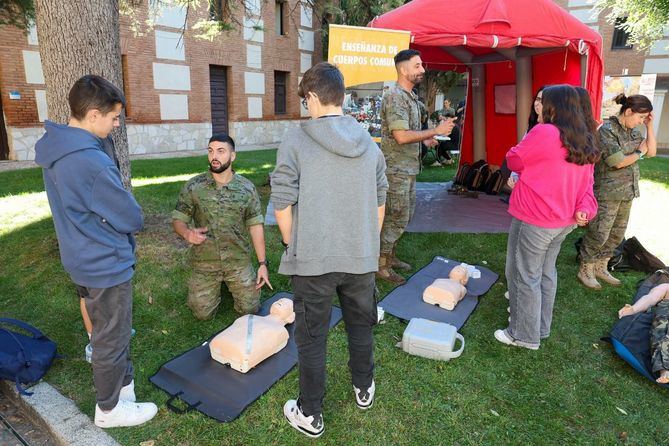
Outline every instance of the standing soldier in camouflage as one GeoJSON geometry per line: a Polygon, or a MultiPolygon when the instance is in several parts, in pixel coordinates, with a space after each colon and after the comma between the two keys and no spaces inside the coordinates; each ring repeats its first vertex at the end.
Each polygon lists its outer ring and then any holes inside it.
{"type": "Polygon", "coordinates": [[[454,120],[447,120],[440,123],[436,128],[421,130],[421,105],[412,89],[422,81],[425,73],[419,51],[411,49],[399,51],[394,59],[398,77],[397,84],[391,87],[383,96],[381,108],[382,134],[381,148],[386,159],[387,167],[386,173],[389,185],[386,206],[386,215],[382,230],[378,277],[396,284],[405,284],[405,279],[392,269],[411,270],[412,266],[397,259],[395,255],[396,244],[404,231],[414,211],[415,205],[415,177],[420,171],[420,141],[430,147],[437,145],[433,137],[437,135],[449,135],[454,126],[454,120]]]}
{"type": "Polygon", "coordinates": [[[253,183],[232,170],[232,164],[236,156],[234,140],[229,136],[222,133],[211,136],[208,147],[209,172],[201,174],[189,180],[182,189],[175,209],[172,214],[174,231],[191,245],[193,272],[189,285],[187,304],[197,319],[204,320],[212,318],[221,300],[221,287],[224,282],[233,297],[235,310],[242,315],[256,312],[259,308],[260,288],[266,284],[272,289],[268,276],[268,263],[265,254],[263,219],[259,197],[253,183]],[[258,260],[259,268],[256,277],[251,258],[251,242],[258,260]]]}
{"type": "Polygon", "coordinates": [[[639,196],[639,172],[638,161],[646,157],[656,156],[656,139],[653,127],[652,103],[647,97],[640,95],[627,96],[620,94],[613,100],[622,106],[619,115],[610,117],[599,129],[600,148],[602,156],[595,169],[595,178],[594,191],[599,207],[596,218],[590,222],[580,251],[581,259],[578,278],[586,287],[593,289],[602,289],[598,279],[615,286],[621,285],[620,281],[609,273],[607,266],[615,248],[622,242],[628,222],[633,199],[639,196]],[[645,140],[635,127],[645,123],[647,133],[645,140]]]}

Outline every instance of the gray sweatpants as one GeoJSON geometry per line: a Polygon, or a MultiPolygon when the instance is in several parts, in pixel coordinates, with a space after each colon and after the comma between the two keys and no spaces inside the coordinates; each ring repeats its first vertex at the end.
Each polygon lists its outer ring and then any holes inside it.
{"type": "Polygon", "coordinates": [[[554,302],[557,288],[557,276],[556,261],[563,241],[576,225],[560,228],[545,228],[529,224],[513,218],[509,232],[505,273],[509,290],[510,318],[508,333],[517,343],[527,346],[538,346],[541,339],[547,338],[550,334],[554,302]]]}
{"type": "Polygon", "coordinates": [[[91,344],[93,349],[92,360],[93,375],[97,404],[103,410],[107,411],[112,409],[117,405],[121,388],[133,380],[134,372],[129,353],[132,323],[132,282],[128,281],[119,285],[106,289],[78,287],[80,291],[87,290],[84,294],[86,308],[92,323],[93,329],[91,339],[91,344]]]}

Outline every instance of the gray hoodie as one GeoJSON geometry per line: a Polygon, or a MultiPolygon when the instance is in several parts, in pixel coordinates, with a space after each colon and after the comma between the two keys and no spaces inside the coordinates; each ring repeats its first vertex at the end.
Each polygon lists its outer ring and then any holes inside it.
{"type": "Polygon", "coordinates": [[[277,211],[292,205],[292,230],[290,242],[282,257],[279,272],[286,275],[314,276],[334,272],[360,274],[377,271],[380,240],[377,208],[385,204],[388,185],[385,174],[386,164],[382,152],[356,120],[348,116],[330,116],[303,122],[300,127],[288,132],[278,150],[276,167],[271,177],[271,202],[277,211]]]}

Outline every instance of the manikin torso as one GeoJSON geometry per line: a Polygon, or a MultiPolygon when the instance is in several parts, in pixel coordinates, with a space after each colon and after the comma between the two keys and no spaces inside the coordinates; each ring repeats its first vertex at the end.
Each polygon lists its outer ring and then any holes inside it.
{"type": "Polygon", "coordinates": [[[453,310],[459,301],[463,299],[467,291],[464,285],[468,283],[469,275],[467,269],[462,266],[457,266],[450,271],[448,279],[437,279],[429,286],[425,290],[423,294],[423,299],[426,303],[436,305],[448,310],[453,310]]]}
{"type": "Polygon", "coordinates": [[[272,304],[269,315],[265,316],[247,315],[240,317],[229,327],[214,338],[209,345],[212,358],[223,364],[228,364],[232,368],[244,374],[267,358],[278,352],[286,346],[289,335],[284,325],[294,322],[295,316],[293,309],[293,303],[291,299],[282,298],[272,304]]]}

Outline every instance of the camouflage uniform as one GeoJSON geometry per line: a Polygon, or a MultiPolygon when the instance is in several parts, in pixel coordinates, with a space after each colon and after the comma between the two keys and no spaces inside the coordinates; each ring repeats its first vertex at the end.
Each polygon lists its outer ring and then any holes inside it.
{"type": "Polygon", "coordinates": [[[650,338],[651,346],[651,358],[652,372],[656,373],[663,370],[669,370],[669,300],[663,298],[653,309],[653,319],[651,327],[651,334],[650,338]]]}
{"type": "Polygon", "coordinates": [[[420,172],[420,142],[399,145],[392,135],[392,130],[403,130],[420,131],[423,118],[427,115],[425,108],[416,95],[403,89],[399,84],[395,84],[383,96],[381,108],[381,129],[382,135],[381,148],[386,160],[387,167],[386,172],[389,185],[386,202],[386,212],[381,235],[381,255],[386,256],[393,252],[395,245],[401,236],[413,214],[415,207],[415,176],[420,172]]]}
{"type": "Polygon", "coordinates": [[[172,214],[172,218],[194,226],[208,228],[206,239],[202,244],[191,246],[193,273],[189,283],[188,305],[197,319],[208,319],[213,316],[221,300],[221,284],[225,283],[233,297],[235,310],[241,314],[255,313],[259,306],[260,291],[255,289],[256,274],[251,261],[252,248],[248,227],[264,223],[259,197],[253,183],[236,173],[229,183],[221,187],[217,185],[211,173],[207,172],[193,178],[187,182],[180,193],[176,207],[172,214]]]}
{"type": "Polygon", "coordinates": [[[599,128],[599,145],[602,157],[595,167],[595,175],[594,194],[598,202],[598,211],[596,217],[589,224],[583,242],[581,250],[581,255],[584,262],[592,262],[602,259],[609,259],[613,254],[614,250],[623,240],[629,218],[633,198],[639,197],[639,168],[637,162],[617,170],[614,166],[623,161],[625,156],[633,153],[638,149],[644,138],[637,129],[627,130],[614,115],[599,128]]]}

